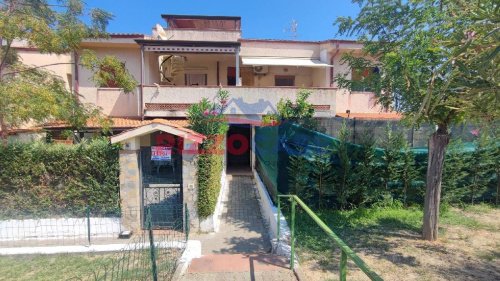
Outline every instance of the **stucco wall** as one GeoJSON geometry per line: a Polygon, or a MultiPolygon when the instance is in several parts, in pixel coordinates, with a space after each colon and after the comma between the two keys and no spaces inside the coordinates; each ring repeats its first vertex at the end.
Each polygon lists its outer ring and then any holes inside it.
{"type": "MultiPolygon", "coordinates": [[[[240,87],[226,87],[230,94],[230,100],[228,101],[226,114],[242,115],[243,114],[256,114],[260,115],[270,113],[276,111],[276,105],[281,98],[287,98],[295,101],[298,88],[282,88],[278,87],[270,88],[240,87]]],[[[218,87],[144,87],[144,103],[195,103],[199,101],[204,97],[212,100],[216,95],[218,87]]],[[[331,109],[330,114],[334,114],[336,95],[336,90],[332,89],[312,89],[313,93],[309,99],[312,104],[319,105],[330,105],[331,109]]],[[[157,112],[151,112],[146,112],[148,116],[172,116],[173,113],[167,111],[157,112]]],[[[183,116],[183,113],[177,116],[183,116]]]]}
{"type": "Polygon", "coordinates": [[[247,41],[243,40],[241,43],[241,49],[240,56],[254,56],[258,57],[262,56],[264,57],[268,56],[269,57],[284,57],[307,58],[320,58],[320,45],[315,43],[285,42],[280,42],[278,41],[274,42],[270,41],[266,42],[260,41],[247,41]]]}
{"type": "MultiPolygon", "coordinates": [[[[176,29],[166,29],[165,31],[167,40],[179,40],[202,41],[213,41],[236,42],[241,36],[241,31],[209,30],[205,30],[183,29],[182,30],[176,29]]],[[[154,27],[153,32],[153,37],[157,39],[156,30],[154,27]]]]}
{"type": "Polygon", "coordinates": [[[54,65],[43,67],[44,70],[47,70],[52,72],[63,79],[68,89],[71,89],[72,85],[72,67],[73,67],[71,55],[67,54],[56,55],[54,54],[42,54],[36,49],[18,49],[17,53],[21,62],[29,66],[44,66],[50,64],[58,64],[54,65]]]}

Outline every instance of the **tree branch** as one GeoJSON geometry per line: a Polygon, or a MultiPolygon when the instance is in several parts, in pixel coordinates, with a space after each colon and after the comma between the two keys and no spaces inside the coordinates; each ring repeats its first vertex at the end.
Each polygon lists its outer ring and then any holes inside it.
{"type": "MultiPolygon", "coordinates": [[[[56,63],[44,65],[31,67],[29,68],[16,71],[12,71],[4,74],[4,75],[8,75],[20,73],[30,71],[41,68],[50,67],[48,66],[65,65],[72,65],[76,63],[72,62],[69,62],[71,63],[56,63]]],[[[80,63],[79,65],[81,65],[80,63]]]]}

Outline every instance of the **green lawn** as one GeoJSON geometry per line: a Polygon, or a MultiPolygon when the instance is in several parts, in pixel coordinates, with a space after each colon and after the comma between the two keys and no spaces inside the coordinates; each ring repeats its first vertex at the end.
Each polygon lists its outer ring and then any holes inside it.
{"type": "Polygon", "coordinates": [[[98,270],[107,265],[111,264],[112,258],[112,254],[62,254],[58,255],[34,255],[12,256],[0,256],[0,280],[24,280],[28,281],[55,280],[81,280],[76,277],[86,280],[90,280],[94,270],[98,270]]]}
{"type": "MultiPolygon", "coordinates": [[[[442,209],[440,221],[440,240],[434,244],[420,239],[423,213],[421,207],[413,207],[405,208],[398,206],[371,208],[361,208],[345,211],[317,211],[318,216],[377,272],[387,280],[395,280],[403,274],[408,276],[408,280],[434,280],[451,275],[448,271],[455,267],[468,269],[464,272],[458,271],[456,280],[463,280],[474,277],[477,273],[496,278],[500,273],[499,258],[500,244],[495,242],[500,228],[498,217],[499,209],[486,205],[476,205],[459,208],[446,207],[442,209]],[[410,276],[421,276],[414,279],[410,276]],[[439,263],[446,260],[445,264],[439,263]]],[[[308,280],[334,280],[338,273],[338,258],[340,253],[334,244],[304,211],[297,213],[296,233],[298,253],[305,271],[311,271],[306,274],[308,280]]],[[[350,280],[355,280],[363,275],[351,264],[349,271],[356,273],[350,280]]]]}

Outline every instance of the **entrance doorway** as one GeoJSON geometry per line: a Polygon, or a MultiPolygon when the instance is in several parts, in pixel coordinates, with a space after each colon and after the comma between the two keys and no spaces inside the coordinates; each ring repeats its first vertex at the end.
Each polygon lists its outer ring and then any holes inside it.
{"type": "Polygon", "coordinates": [[[157,132],[150,135],[150,146],[145,146],[141,147],[141,161],[143,217],[143,225],[145,226],[148,218],[147,213],[150,211],[152,227],[156,229],[182,229],[183,200],[182,187],[182,138],[167,133],[157,132]]]}
{"type": "Polygon", "coordinates": [[[228,172],[236,170],[250,170],[251,166],[251,126],[248,124],[231,124],[228,131],[227,136],[227,168],[228,172]]]}

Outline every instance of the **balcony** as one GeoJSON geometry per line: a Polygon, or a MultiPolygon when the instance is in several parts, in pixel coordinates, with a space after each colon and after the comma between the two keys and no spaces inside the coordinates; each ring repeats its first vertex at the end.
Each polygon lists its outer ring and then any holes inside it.
{"type": "MultiPolygon", "coordinates": [[[[199,102],[203,98],[214,99],[218,90],[218,86],[186,87],[145,86],[143,92],[143,101],[144,115],[147,117],[185,117],[187,108],[192,104],[199,102]]],[[[230,94],[230,99],[225,113],[229,115],[262,115],[276,112],[276,106],[281,98],[286,98],[294,100],[299,89],[294,87],[224,87],[230,94]]],[[[316,107],[316,117],[329,117],[335,114],[336,89],[330,88],[313,88],[309,101],[316,107]]]]}

